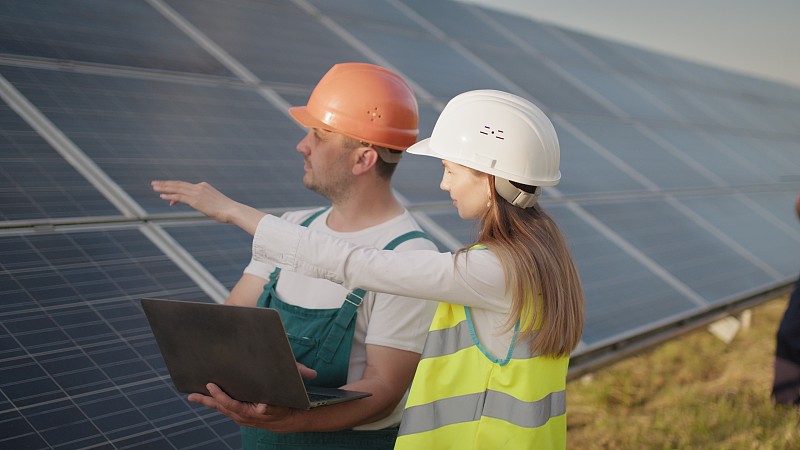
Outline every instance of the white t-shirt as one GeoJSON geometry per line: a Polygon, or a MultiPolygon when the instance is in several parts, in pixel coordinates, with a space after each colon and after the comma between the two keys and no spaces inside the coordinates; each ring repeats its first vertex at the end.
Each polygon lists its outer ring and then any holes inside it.
{"type": "MultiPolygon", "coordinates": [[[[384,346],[418,353],[422,352],[429,327],[436,308],[436,303],[388,294],[377,294],[368,290],[367,294],[358,310],[356,325],[348,372],[348,383],[361,379],[366,365],[366,344],[384,346]]],[[[351,289],[324,279],[311,278],[288,269],[282,271],[276,290],[278,296],[283,302],[311,309],[339,308],[351,289]]],[[[347,241],[355,245],[382,248],[395,238],[408,232],[422,230],[408,211],[379,225],[355,232],[338,232],[329,228],[326,224],[330,209],[318,216],[308,228],[347,241]]],[[[382,429],[399,424],[405,402],[405,397],[389,417],[376,422],[354,428],[361,430],[382,429]]],[[[244,272],[267,280],[276,266],[272,262],[253,259],[244,272]]],[[[412,250],[435,250],[436,246],[428,239],[414,238],[399,244],[395,249],[401,252],[412,250]]],[[[316,211],[295,211],[284,214],[282,218],[294,224],[300,224],[316,211]]]]}
{"type": "Polygon", "coordinates": [[[477,339],[493,358],[504,359],[507,355],[514,331],[506,326],[511,302],[511,293],[505,290],[505,274],[495,254],[489,250],[472,250],[454,260],[454,255],[433,250],[418,250],[401,252],[383,251],[378,248],[353,245],[347,242],[305,229],[268,215],[260,221],[253,240],[253,258],[257,261],[269,261],[279,266],[317,278],[329,280],[349,288],[358,286],[364,289],[470,306],[477,339]]]}

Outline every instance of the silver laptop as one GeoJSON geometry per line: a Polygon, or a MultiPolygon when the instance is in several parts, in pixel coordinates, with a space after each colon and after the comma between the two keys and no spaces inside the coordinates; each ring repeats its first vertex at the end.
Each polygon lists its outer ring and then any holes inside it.
{"type": "Polygon", "coordinates": [[[304,409],[368,397],[370,393],[328,388],[305,386],[298,370],[292,350],[278,312],[273,309],[160,299],[143,298],[141,302],[174,385],[179,392],[209,394],[205,386],[212,381],[235,400],[304,409]]]}

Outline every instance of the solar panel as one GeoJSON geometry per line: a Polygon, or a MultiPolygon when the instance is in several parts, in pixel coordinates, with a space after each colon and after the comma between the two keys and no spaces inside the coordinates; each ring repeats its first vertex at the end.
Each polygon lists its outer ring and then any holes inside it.
{"type": "Polygon", "coordinates": [[[649,325],[683,315],[700,308],[700,304],[683,293],[667,278],[661,277],[644,264],[638,254],[627,252],[615,242],[615,235],[607,230],[594,227],[582,218],[582,211],[562,206],[553,206],[546,209],[562,229],[575,259],[587,297],[586,302],[586,321],[582,341],[588,345],[611,341],[634,334],[649,325]],[[615,267],[612,272],[607,267],[615,267]]]}
{"type": "Polygon", "coordinates": [[[601,95],[619,109],[625,116],[638,118],[675,121],[680,119],[680,115],[662,102],[655,101],[645,89],[641,87],[632,79],[599,69],[585,66],[566,65],[562,67],[578,80],[601,95]]]}
{"type": "Polygon", "coordinates": [[[251,261],[251,252],[252,236],[237,228],[213,222],[197,224],[166,224],[164,229],[177,241],[217,279],[228,289],[232,289],[243,273],[243,269],[251,261]]]}
{"type": "Polygon", "coordinates": [[[182,448],[187,439],[218,448],[238,448],[238,428],[216,413],[189,404],[172,386],[138,300],[143,295],[202,301],[210,301],[194,282],[141,233],[134,229],[128,230],[23,235],[0,237],[0,295],[4,299],[0,314],[0,418],[4,432],[0,435],[0,442],[4,448],[80,448],[111,444],[120,448],[130,444],[182,448]],[[196,437],[191,434],[201,424],[196,437]]]}
{"type": "Polygon", "coordinates": [[[565,78],[555,63],[532,56],[524,51],[512,48],[487,50],[483,47],[474,46],[469,49],[493,67],[501,68],[505,76],[528,93],[531,99],[548,111],[560,113],[575,113],[599,115],[606,115],[610,113],[609,109],[587,93],[578,88],[572,80],[565,78]]]}
{"type": "Polygon", "coordinates": [[[302,156],[293,149],[303,132],[287,117],[252,90],[123,78],[4,66],[2,74],[98,165],[143,207],[150,212],[167,212],[170,208],[151,192],[149,182],[154,179],[181,179],[210,182],[234,198],[258,207],[315,205],[320,203],[319,197],[305,189],[298,181],[302,178],[302,156]]]}
{"type": "MultiPolygon", "coordinates": [[[[305,132],[286,115],[288,105],[304,105],[314,85],[333,63],[368,60],[400,71],[418,92],[421,137],[428,137],[445,101],[464,90],[493,88],[511,91],[538,103],[554,121],[560,139],[562,183],[546,190],[540,202],[565,231],[587,294],[585,330],[574,359],[599,358],[671,333],[791,283],[800,267],[800,229],[792,207],[800,182],[800,89],[737,74],[515,16],[459,3],[416,0],[269,0],[150,0],[146,2],[39,1],[10,0],[0,17],[0,292],[0,448],[239,448],[238,427],[225,417],[188,402],[173,389],[136,299],[145,295],[219,302],[238,280],[250,256],[250,237],[231,226],[215,224],[182,206],[170,207],[150,191],[150,179],[206,180],[238,201],[274,212],[323,205],[326,200],[302,187],[302,156],[294,149],[305,132]]],[[[477,236],[476,223],[462,221],[439,185],[442,167],[431,159],[407,154],[394,177],[394,188],[442,250],[469,245],[477,236]]]]}
{"type": "Polygon", "coordinates": [[[697,299],[710,303],[728,300],[741,292],[768,285],[776,280],[743,255],[739,254],[711,232],[666,201],[658,200],[633,200],[622,202],[612,202],[582,205],[585,209],[626,241],[632,244],[646,256],[668,272],[697,299]]]}
{"type": "Polygon", "coordinates": [[[639,177],[648,188],[672,189],[710,186],[712,182],[700,169],[691,164],[683,154],[660,145],[645,134],[641,128],[632,123],[615,120],[584,120],[572,119],[573,124],[595,142],[611,152],[631,176],[639,177]]]}
{"type": "Polygon", "coordinates": [[[428,33],[417,33],[399,32],[392,29],[366,24],[352,27],[348,30],[360,41],[369,43],[369,47],[390,61],[404,74],[418,83],[434,96],[445,101],[466,90],[479,89],[501,88],[501,84],[480,68],[464,54],[457,51],[445,42],[428,33]],[[458,78],[450,77],[451,73],[459,73],[458,78]]]}
{"type": "Polygon", "coordinates": [[[192,72],[220,76],[233,76],[228,70],[145,2],[117,2],[109,3],[99,0],[66,1],[52,0],[33,2],[22,0],[6,0],[0,15],[0,53],[68,61],[81,61],[93,63],[132,66],[140,68],[192,72]]]}
{"type": "Polygon", "coordinates": [[[89,216],[117,215],[119,211],[110,203],[82,176],[60,156],[15,113],[5,103],[0,103],[0,191],[0,221],[31,220],[89,216]]]}
{"type": "Polygon", "coordinates": [[[222,0],[197,2],[190,0],[171,0],[167,3],[205,35],[245,66],[262,81],[290,83],[312,87],[333,64],[344,61],[361,61],[365,57],[349,46],[335,34],[319,24],[316,18],[305,12],[293,2],[285,1],[260,3],[241,1],[231,7],[230,2],[222,0]]]}

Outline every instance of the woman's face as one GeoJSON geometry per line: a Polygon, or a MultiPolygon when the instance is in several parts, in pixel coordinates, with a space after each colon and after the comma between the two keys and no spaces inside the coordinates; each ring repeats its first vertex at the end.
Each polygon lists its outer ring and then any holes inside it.
{"type": "Polygon", "coordinates": [[[454,205],[462,219],[473,219],[481,217],[489,208],[490,194],[490,187],[488,175],[449,161],[443,160],[444,173],[440,185],[441,190],[449,192],[454,205]]]}

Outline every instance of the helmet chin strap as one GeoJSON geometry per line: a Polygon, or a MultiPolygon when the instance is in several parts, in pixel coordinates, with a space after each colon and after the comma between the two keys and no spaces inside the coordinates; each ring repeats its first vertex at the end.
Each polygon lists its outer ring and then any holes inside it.
{"type": "Polygon", "coordinates": [[[495,188],[498,194],[514,206],[524,209],[532,207],[536,204],[541,193],[541,187],[536,187],[535,193],[531,194],[520,189],[515,186],[508,180],[495,176],[495,188]]]}

